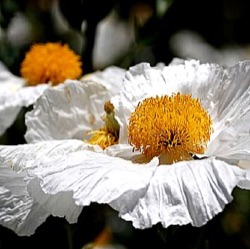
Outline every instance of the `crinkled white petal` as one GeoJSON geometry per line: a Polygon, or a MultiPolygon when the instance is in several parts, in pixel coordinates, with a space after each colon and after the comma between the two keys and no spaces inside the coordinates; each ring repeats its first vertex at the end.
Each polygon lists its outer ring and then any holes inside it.
{"type": "Polygon", "coordinates": [[[147,63],[141,63],[137,65],[129,68],[125,75],[123,86],[120,91],[121,95],[125,98],[121,101],[127,101],[126,106],[132,111],[139,102],[146,98],[150,96],[155,96],[159,94],[160,91],[162,95],[171,92],[172,86],[167,84],[164,79],[162,72],[164,67],[160,66],[152,67],[147,63]]]}
{"type": "Polygon", "coordinates": [[[104,103],[111,98],[110,92],[102,85],[91,81],[86,81],[82,82],[78,81],[67,80],[64,84],[48,89],[37,101],[34,105],[34,109],[26,114],[26,119],[27,131],[25,135],[26,141],[30,143],[47,140],[62,139],[87,139],[87,132],[88,132],[94,129],[98,129],[104,125],[103,121],[101,119],[104,113],[104,103]]]}
{"type": "Polygon", "coordinates": [[[38,165],[46,158],[52,158],[64,155],[65,153],[69,153],[84,150],[89,150],[97,152],[104,152],[99,146],[86,143],[80,140],[67,140],[61,141],[56,140],[52,141],[46,141],[33,144],[28,144],[8,146],[0,145],[0,165],[7,165],[16,172],[24,171],[34,164],[38,165]]]}
{"type": "Polygon", "coordinates": [[[237,186],[248,189],[250,188],[250,175],[248,171],[213,158],[177,163],[171,166],[164,165],[158,166],[158,158],[153,159],[150,163],[142,165],[134,164],[127,160],[106,155],[98,146],[92,146],[78,140],[66,140],[62,141],[51,141],[15,146],[0,146],[0,165],[11,165],[13,169],[17,171],[21,169],[27,173],[28,192],[46,211],[58,216],[65,216],[69,222],[76,222],[83,206],[89,205],[91,202],[106,203],[118,211],[121,217],[132,222],[136,228],[148,228],[160,222],[165,227],[172,225],[182,225],[190,223],[194,226],[199,226],[203,225],[224,209],[225,205],[232,201],[231,191],[237,186]]]}
{"type": "MultiPolygon", "coordinates": [[[[25,172],[26,177],[25,182],[25,190],[30,188],[36,199],[39,195],[40,206],[45,210],[48,206],[49,214],[53,213],[54,208],[57,216],[65,216],[71,222],[76,222],[77,218],[81,211],[82,207],[77,206],[73,200],[71,192],[65,193],[60,193],[54,198],[49,202],[44,205],[44,198],[45,200],[48,198],[44,192],[42,192],[41,188],[37,180],[34,180],[35,175],[31,173],[28,169],[34,165],[40,166],[41,160],[46,160],[46,156],[51,159],[59,157],[68,153],[84,150],[92,150],[98,152],[102,152],[102,149],[98,146],[94,146],[84,143],[79,140],[65,140],[63,143],[59,141],[54,141],[44,142],[37,144],[33,144],[17,146],[0,146],[0,165],[8,169],[13,169],[13,172],[25,172]],[[57,199],[63,201],[63,205],[57,206],[57,199]]],[[[20,181],[23,183],[23,178],[17,183],[17,175],[13,174],[11,180],[15,181],[12,187],[12,193],[14,186],[16,190],[20,190],[24,191],[23,188],[20,188],[20,181]]],[[[5,185],[9,182],[8,180],[1,185],[5,185]]],[[[3,181],[4,177],[3,176],[0,180],[3,181]]]]}
{"type": "Polygon", "coordinates": [[[62,141],[52,141],[16,146],[4,146],[0,147],[0,163],[10,165],[16,170],[21,168],[27,172],[28,190],[31,196],[35,198],[37,202],[54,215],[61,216],[65,216],[69,222],[76,222],[82,207],[88,205],[92,202],[107,203],[122,214],[132,209],[139,199],[144,196],[152,176],[159,162],[157,158],[153,159],[150,163],[142,165],[133,163],[127,160],[106,155],[102,151],[98,146],[92,146],[78,140],[66,140],[62,141]]]}
{"type": "Polygon", "coordinates": [[[0,187],[0,224],[12,230],[16,233],[21,236],[27,236],[31,235],[35,232],[36,228],[40,226],[46,219],[49,215],[49,213],[45,211],[41,205],[34,201],[31,197],[14,195],[7,189],[1,186],[0,187]]]}
{"type": "Polygon", "coordinates": [[[203,225],[224,209],[225,205],[232,201],[231,192],[237,185],[249,189],[250,178],[246,171],[234,166],[229,165],[224,162],[211,158],[205,160],[182,162],[169,166],[163,165],[158,167],[151,181],[145,196],[139,199],[134,209],[122,215],[122,218],[131,221],[136,228],[144,229],[152,226],[160,222],[165,228],[171,225],[182,225],[190,223],[194,226],[201,226],[203,225]]]}
{"type": "Polygon", "coordinates": [[[217,90],[223,82],[224,78],[224,70],[221,66],[214,64],[202,64],[196,60],[179,60],[179,63],[176,63],[174,59],[173,62],[168,66],[164,68],[163,72],[163,76],[167,84],[173,84],[173,93],[179,92],[183,94],[192,94],[192,98],[198,98],[201,102],[204,108],[208,110],[211,116],[213,117],[213,113],[212,111],[214,107],[213,103],[214,99],[217,99],[217,90]]]}
{"type": "Polygon", "coordinates": [[[0,224],[14,231],[19,235],[30,235],[34,233],[37,227],[41,225],[46,219],[50,214],[44,210],[41,205],[34,201],[34,199],[30,197],[26,189],[27,185],[24,180],[25,175],[23,172],[17,173],[12,170],[7,166],[1,165],[0,168],[0,224]]]}
{"type": "Polygon", "coordinates": [[[103,85],[106,89],[114,94],[118,94],[120,91],[121,86],[123,83],[123,79],[126,72],[126,70],[115,66],[111,66],[102,71],[97,71],[93,73],[85,75],[82,79],[81,81],[90,80],[94,81],[103,85]]]}
{"type": "Polygon", "coordinates": [[[10,127],[15,120],[22,106],[26,107],[34,103],[36,100],[43,92],[48,86],[46,85],[41,85],[34,87],[25,87],[25,81],[21,78],[17,77],[13,75],[2,65],[0,65],[0,135],[4,133],[7,128],[10,127]]]}
{"type": "Polygon", "coordinates": [[[172,94],[177,92],[186,93],[192,93],[193,96],[206,100],[208,96],[213,94],[217,86],[211,85],[210,82],[214,80],[214,76],[217,80],[217,74],[223,69],[218,66],[211,64],[200,64],[199,61],[191,60],[183,63],[175,64],[171,64],[168,66],[159,65],[155,67],[151,67],[148,63],[142,63],[130,68],[125,75],[124,86],[121,90],[122,95],[135,107],[139,102],[148,97],[152,97],[172,94]]]}
{"type": "Polygon", "coordinates": [[[217,90],[217,94],[214,100],[214,111],[216,111],[216,117],[214,120],[214,133],[206,153],[208,155],[216,155],[231,159],[246,160],[250,160],[250,61],[246,61],[236,64],[236,65],[225,70],[225,74],[223,82],[217,90]]]}

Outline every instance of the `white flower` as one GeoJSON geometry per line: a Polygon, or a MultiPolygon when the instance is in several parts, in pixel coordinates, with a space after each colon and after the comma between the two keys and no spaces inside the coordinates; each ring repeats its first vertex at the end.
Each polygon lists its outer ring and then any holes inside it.
{"type": "Polygon", "coordinates": [[[35,87],[25,87],[25,80],[14,75],[9,72],[0,61],[0,135],[2,135],[5,131],[8,128],[12,125],[22,107],[27,107],[35,102],[36,100],[43,92],[48,86],[43,84],[35,87]]]}
{"type": "MultiPolygon", "coordinates": [[[[194,227],[203,225],[224,209],[225,205],[232,201],[232,191],[236,186],[249,189],[250,185],[249,171],[236,166],[239,160],[249,161],[250,138],[249,134],[250,118],[250,98],[249,94],[250,84],[250,62],[241,62],[231,68],[223,69],[217,65],[201,64],[196,61],[177,61],[166,67],[160,65],[152,68],[147,64],[140,64],[130,69],[126,74],[119,95],[111,98],[120,127],[119,144],[110,146],[103,150],[97,145],[91,145],[78,139],[75,129],[80,131],[79,126],[91,128],[88,117],[91,109],[92,100],[86,101],[84,106],[73,98],[80,99],[81,93],[86,93],[79,85],[69,84],[46,92],[44,97],[40,99],[31,113],[27,115],[29,140],[37,143],[17,146],[0,146],[0,165],[10,165],[13,170],[25,174],[25,180],[29,195],[49,213],[59,216],[65,216],[69,222],[76,222],[82,208],[92,202],[106,203],[118,211],[120,216],[126,220],[132,221],[133,225],[138,228],[147,228],[159,223],[166,227],[176,224],[181,225],[191,223],[194,227]],[[186,96],[191,93],[193,98],[200,98],[194,103],[199,103],[210,118],[204,118],[205,122],[211,118],[213,132],[206,147],[198,149],[195,144],[190,148],[200,152],[204,149],[203,155],[196,155],[205,158],[198,160],[181,160],[186,148],[182,143],[181,149],[177,148],[177,157],[172,158],[175,163],[164,165],[168,161],[162,155],[167,152],[168,145],[174,143],[174,138],[170,141],[163,141],[163,153],[150,158],[146,164],[145,151],[153,145],[145,146],[135,153],[133,148],[128,142],[127,127],[129,123],[129,140],[136,147],[131,134],[130,117],[140,102],[146,98],[166,95],[170,96],[174,93],[180,93],[174,96],[186,96]],[[32,119],[41,121],[41,126],[37,126],[36,133],[32,127],[32,119]],[[70,89],[70,98],[67,98],[67,88],[70,89]],[[82,121],[80,125],[77,120],[82,121]],[[71,122],[72,126],[66,124],[71,122]]],[[[159,128],[165,124],[154,123],[155,119],[150,120],[150,132],[155,127],[159,128]]],[[[143,138],[145,130],[137,132],[136,137],[143,138]]],[[[155,112],[156,117],[159,112],[152,106],[148,113],[155,112]]],[[[103,99],[95,97],[94,106],[103,99]]],[[[189,150],[184,153],[190,154],[189,150]]]]}

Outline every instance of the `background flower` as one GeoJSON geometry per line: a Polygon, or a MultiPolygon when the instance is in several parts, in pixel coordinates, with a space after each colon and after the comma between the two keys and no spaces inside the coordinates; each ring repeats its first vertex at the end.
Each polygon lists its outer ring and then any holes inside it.
{"type": "Polygon", "coordinates": [[[38,84],[49,83],[52,85],[56,85],[61,83],[68,79],[78,79],[82,75],[82,71],[81,67],[82,63],[80,57],[71,50],[67,44],[63,45],[59,43],[47,43],[43,44],[34,44],[31,48],[26,54],[21,66],[20,72],[22,77],[27,80],[27,84],[33,86],[38,84]]]}

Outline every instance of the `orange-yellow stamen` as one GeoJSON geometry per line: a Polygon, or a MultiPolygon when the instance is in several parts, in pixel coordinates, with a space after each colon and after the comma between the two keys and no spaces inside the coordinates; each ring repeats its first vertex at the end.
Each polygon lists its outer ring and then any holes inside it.
{"type": "Polygon", "coordinates": [[[28,84],[32,86],[43,83],[51,83],[52,85],[56,85],[63,82],[67,79],[76,79],[80,77],[82,73],[80,57],[73,52],[67,45],[63,45],[59,43],[47,43],[45,44],[37,44],[33,45],[29,52],[27,52],[21,66],[20,72],[22,77],[26,79],[28,84]]]}
{"type": "Polygon", "coordinates": [[[106,114],[103,118],[103,120],[105,124],[106,125],[98,130],[88,132],[88,134],[93,136],[87,141],[91,144],[95,144],[98,145],[103,149],[107,148],[107,147],[118,143],[119,135],[119,131],[120,127],[115,117],[114,107],[112,103],[109,101],[107,101],[104,106],[104,111],[105,109],[106,114]]]}
{"type": "Polygon", "coordinates": [[[148,98],[139,104],[131,115],[128,130],[129,142],[136,150],[140,150],[147,157],[151,158],[155,156],[165,156],[170,163],[182,160],[192,159],[191,154],[203,154],[207,143],[210,139],[212,121],[207,111],[203,109],[199,100],[191,98],[191,95],[181,95],[180,93],[170,96],[154,97],[148,98]]]}

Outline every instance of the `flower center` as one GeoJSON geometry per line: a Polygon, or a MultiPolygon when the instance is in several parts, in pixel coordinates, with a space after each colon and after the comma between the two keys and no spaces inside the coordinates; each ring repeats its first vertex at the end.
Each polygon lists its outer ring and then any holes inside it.
{"type": "Polygon", "coordinates": [[[79,78],[82,74],[81,63],[80,57],[71,50],[67,44],[63,45],[59,43],[47,43],[43,44],[36,44],[31,47],[30,51],[27,52],[21,66],[20,70],[21,76],[27,80],[27,84],[31,86],[43,83],[51,83],[52,85],[56,85],[62,83],[67,79],[75,79],[79,78]]]}
{"type": "Polygon", "coordinates": [[[87,141],[91,144],[94,144],[98,145],[103,149],[107,148],[107,147],[118,143],[120,126],[118,122],[115,117],[114,107],[112,103],[109,101],[107,101],[104,106],[104,109],[106,113],[106,115],[102,118],[105,123],[105,126],[96,131],[87,132],[93,136],[87,141]]]}
{"type": "Polygon", "coordinates": [[[177,94],[171,96],[153,97],[145,99],[143,102],[139,103],[135,110],[132,114],[130,118],[128,129],[129,142],[136,150],[140,150],[147,157],[151,158],[157,156],[164,158],[165,163],[171,163],[183,160],[191,160],[193,154],[203,154],[207,143],[210,139],[212,121],[207,111],[203,109],[199,100],[198,99],[194,99],[189,95],[177,93],[177,94]]]}

